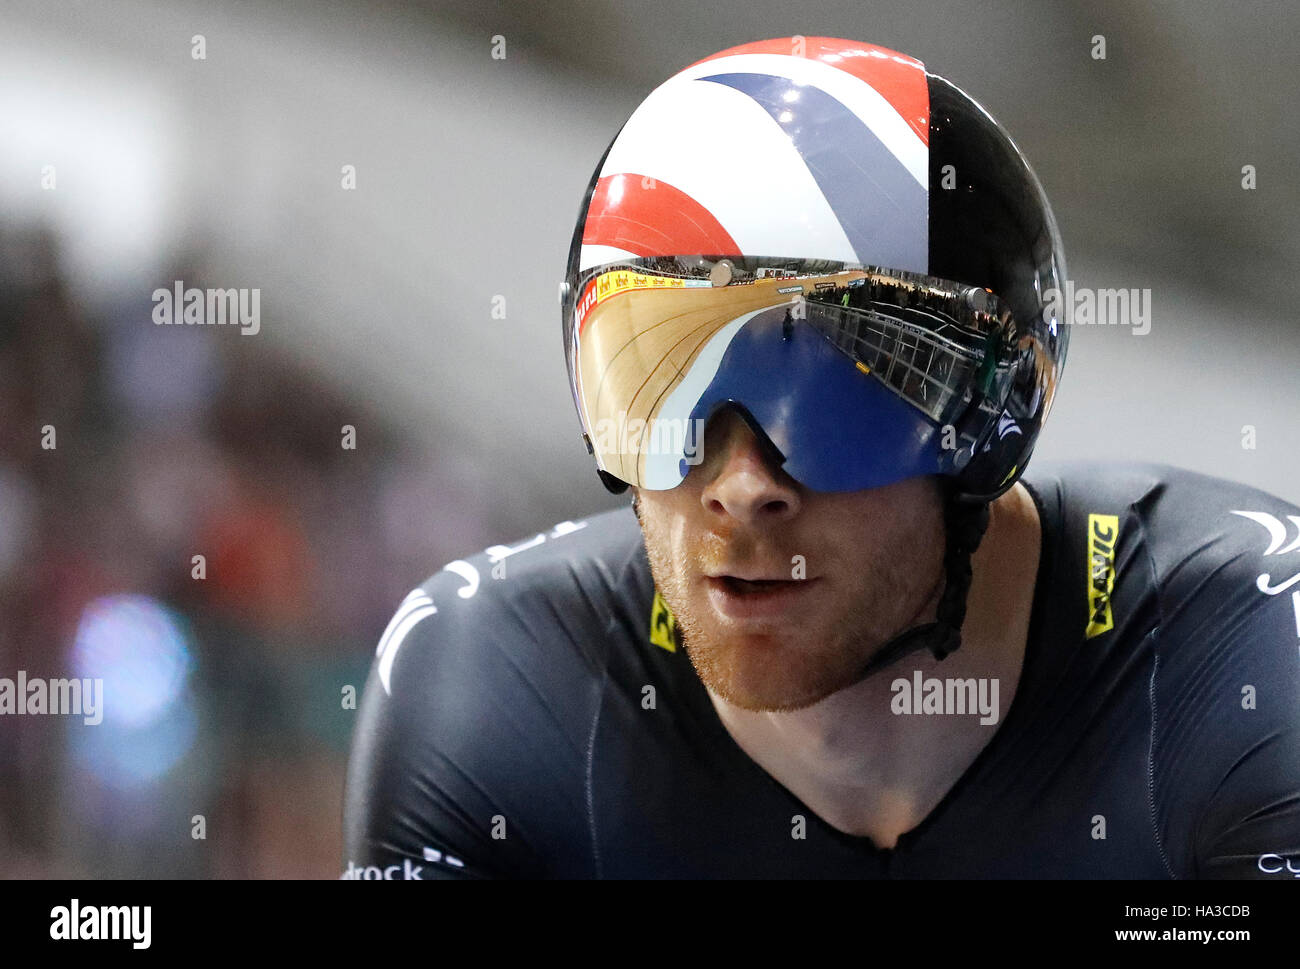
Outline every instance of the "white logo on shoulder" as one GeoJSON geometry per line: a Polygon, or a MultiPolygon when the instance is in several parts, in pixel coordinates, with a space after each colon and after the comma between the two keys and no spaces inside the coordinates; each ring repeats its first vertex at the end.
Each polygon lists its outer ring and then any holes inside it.
{"type": "Polygon", "coordinates": [[[416,588],[404,599],[380,639],[376,652],[379,659],[378,674],[385,693],[391,694],[390,682],[392,667],[398,651],[411,629],[422,620],[437,613],[437,608],[427,594],[420,588],[416,588]]]}
{"type": "MultiPolygon", "coordinates": [[[[391,695],[392,669],[398,653],[407,636],[416,625],[427,617],[437,614],[438,608],[423,588],[416,588],[403,600],[381,637],[375,652],[379,658],[378,675],[385,693],[391,695]]],[[[496,566],[511,556],[581,530],[587,527],[587,521],[574,522],[566,520],[556,524],[549,533],[539,533],[533,538],[514,547],[495,545],[485,549],[489,562],[496,566]]],[[[473,564],[463,560],[454,560],[443,568],[460,578],[466,583],[456,590],[459,598],[472,599],[479,589],[481,579],[479,571],[473,564]]]]}
{"type": "Polygon", "coordinates": [[[1287,516],[1291,522],[1295,525],[1297,532],[1296,538],[1283,548],[1282,544],[1286,541],[1288,529],[1281,520],[1269,513],[1244,511],[1233,511],[1232,513],[1252,520],[1264,527],[1269,533],[1270,542],[1263,554],[1267,556],[1287,553],[1300,550],[1300,516],[1294,515],[1287,516]]]}
{"type": "MultiPolygon", "coordinates": [[[[1287,554],[1300,551],[1300,515],[1286,515],[1296,530],[1296,537],[1288,542],[1289,529],[1283,521],[1274,515],[1264,512],[1233,510],[1232,514],[1246,518],[1258,524],[1267,531],[1269,539],[1268,544],[1263,553],[1264,557],[1287,554]]],[[[1300,570],[1289,578],[1273,584],[1271,572],[1260,573],[1256,581],[1258,591],[1270,596],[1276,596],[1300,584],[1300,570]]],[[[1300,588],[1291,592],[1295,613],[1297,635],[1300,639],[1300,588]]]]}

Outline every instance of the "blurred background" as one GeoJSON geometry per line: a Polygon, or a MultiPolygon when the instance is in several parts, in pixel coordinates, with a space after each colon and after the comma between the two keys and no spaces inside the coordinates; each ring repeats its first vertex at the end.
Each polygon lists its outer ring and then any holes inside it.
{"type": "Polygon", "coordinates": [[[803,33],[865,40],[912,54],[968,91],[1011,131],[1052,198],[1077,285],[1152,290],[1151,333],[1139,338],[1125,327],[1078,327],[1040,457],[1152,458],[1240,480],[1300,502],[1300,331],[1294,311],[1300,252],[1300,127],[1293,122],[1300,7],[1286,2],[938,2],[903,0],[501,2],[8,0],[0,10],[0,677],[103,676],[109,696],[129,696],[92,729],[76,717],[0,717],[0,877],[338,877],[343,774],[354,715],[345,688],[361,689],[378,638],[401,597],[447,561],[623,502],[602,490],[581,441],[562,362],[557,291],[581,195],[602,152],[628,114],[655,85],[695,59],[745,41],[803,33]],[[154,326],[152,292],[184,286],[260,289],[261,328],[154,326]],[[1242,190],[1242,166],[1255,165],[1258,188],[1242,190]]]}

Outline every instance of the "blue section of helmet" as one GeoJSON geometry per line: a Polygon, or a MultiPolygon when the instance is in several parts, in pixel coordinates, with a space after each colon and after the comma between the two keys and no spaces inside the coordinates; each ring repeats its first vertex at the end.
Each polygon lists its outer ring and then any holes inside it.
{"type": "Polygon", "coordinates": [[[752,318],[736,334],[724,354],[716,375],[692,410],[691,419],[707,419],[728,402],[741,405],[786,458],[783,469],[802,484],[816,491],[852,491],[879,487],[919,475],[945,472],[944,452],[938,450],[938,425],[875,378],[865,373],[807,322],[797,320],[784,340],[783,307],[776,307],[752,318]]]}
{"type": "Polygon", "coordinates": [[[787,77],[750,73],[725,73],[702,78],[740,90],[762,106],[789,137],[844,230],[860,262],[923,273],[928,272],[928,192],[864,122],[844,104],[814,86],[797,84],[787,77]]]}

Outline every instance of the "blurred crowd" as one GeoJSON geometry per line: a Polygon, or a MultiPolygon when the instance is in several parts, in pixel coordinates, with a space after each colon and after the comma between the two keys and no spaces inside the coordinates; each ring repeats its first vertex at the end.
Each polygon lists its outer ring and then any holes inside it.
{"type": "MultiPolygon", "coordinates": [[[[104,677],[104,721],[94,726],[70,716],[0,715],[0,877],[338,877],[343,771],[354,717],[347,688],[360,695],[377,640],[400,598],[442,563],[506,537],[460,456],[430,453],[367,401],[351,399],[267,337],[228,327],[155,327],[148,290],[91,312],[70,294],[55,238],[41,228],[7,228],[0,237],[0,677],[104,677]],[[346,447],[345,427],[355,428],[355,447],[346,447]]],[[[203,288],[201,258],[168,276],[203,288]]]]}

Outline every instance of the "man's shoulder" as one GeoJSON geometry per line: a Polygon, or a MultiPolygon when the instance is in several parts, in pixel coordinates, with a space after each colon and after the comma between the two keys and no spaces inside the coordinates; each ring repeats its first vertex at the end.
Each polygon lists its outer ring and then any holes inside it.
{"type": "Polygon", "coordinates": [[[1090,632],[1121,625],[1120,607],[1148,610],[1172,667],[1175,661],[1201,669],[1208,658],[1271,673],[1294,667],[1300,636],[1300,506],[1246,483],[1154,462],[1045,462],[1028,483],[1047,510],[1063,560],[1089,575],[1079,586],[1087,590],[1090,632]]]}
{"type": "MultiPolygon", "coordinates": [[[[643,595],[644,553],[639,527],[630,508],[600,513],[578,521],[566,521],[512,542],[492,545],[477,553],[446,563],[403,599],[376,647],[375,673],[387,693],[400,668],[436,659],[439,670],[484,673],[492,666],[514,666],[533,662],[560,667],[576,663],[598,670],[609,624],[643,595]]],[[[423,669],[415,674],[427,681],[423,669]]]]}
{"type": "Polygon", "coordinates": [[[1193,565],[1218,571],[1239,561],[1249,572],[1261,558],[1295,554],[1297,566],[1300,562],[1300,506],[1250,484],[1156,462],[1112,462],[1058,461],[1036,466],[1025,478],[1041,501],[1052,502],[1058,528],[1106,528],[1112,519],[1122,529],[1128,521],[1132,540],[1140,541],[1146,554],[1151,558],[1157,577],[1171,577],[1176,570],[1193,565]]]}
{"type": "Polygon", "coordinates": [[[491,545],[477,553],[445,564],[423,582],[418,589],[431,597],[452,598],[457,602],[475,603],[484,610],[517,606],[521,600],[568,595],[575,592],[600,590],[618,591],[629,569],[636,566],[643,549],[640,529],[631,508],[618,508],[575,521],[562,521],[551,527],[510,542],[491,545]]]}
{"type": "Polygon", "coordinates": [[[1200,505],[1210,508],[1225,498],[1248,503],[1266,501],[1289,507],[1293,514],[1298,506],[1251,484],[1162,462],[1127,460],[1104,461],[1080,459],[1066,460],[1037,460],[1025,473],[1026,482],[1041,486],[1060,484],[1073,502],[1085,501],[1094,496],[1101,500],[1156,503],[1163,502],[1180,506],[1185,510],[1200,505]]]}
{"type": "Polygon", "coordinates": [[[629,508],[568,522],[448,563],[406,596],[382,634],[358,716],[350,760],[346,814],[348,857],[361,866],[425,862],[423,875],[587,873],[588,855],[583,779],[591,726],[601,698],[608,652],[617,638],[615,617],[641,599],[643,551],[636,519],[629,508]],[[497,823],[511,825],[512,837],[497,839],[497,823]]]}

